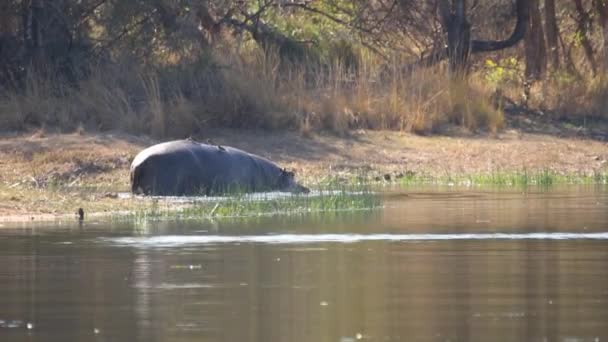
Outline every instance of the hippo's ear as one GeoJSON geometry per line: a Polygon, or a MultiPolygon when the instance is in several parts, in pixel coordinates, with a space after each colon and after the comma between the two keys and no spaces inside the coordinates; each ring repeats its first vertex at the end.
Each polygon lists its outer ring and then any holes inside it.
{"type": "Polygon", "coordinates": [[[289,171],[285,168],[282,168],[281,171],[283,176],[285,176],[291,178],[295,177],[295,173],[291,171],[289,171]]]}

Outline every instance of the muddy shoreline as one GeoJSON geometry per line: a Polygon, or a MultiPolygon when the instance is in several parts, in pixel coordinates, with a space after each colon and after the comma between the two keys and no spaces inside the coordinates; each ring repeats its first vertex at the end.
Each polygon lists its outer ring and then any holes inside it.
{"type": "MultiPolygon", "coordinates": [[[[358,176],[374,181],[395,181],[406,175],[432,177],[479,175],[496,173],[549,171],[556,174],[571,175],[605,174],[608,170],[608,143],[589,137],[563,137],[558,134],[528,133],[515,129],[511,129],[497,135],[450,135],[426,137],[390,131],[354,131],[347,136],[316,134],[305,137],[293,132],[267,132],[224,130],[215,130],[195,137],[200,140],[212,139],[215,143],[237,147],[266,157],[285,167],[295,170],[299,180],[312,186],[320,180],[330,177],[348,179],[358,176]]],[[[123,133],[83,134],[52,134],[37,132],[26,134],[0,136],[0,222],[18,222],[75,219],[76,208],[83,207],[87,213],[106,213],[118,210],[135,210],[143,205],[140,201],[118,198],[116,192],[127,192],[129,188],[128,170],[131,160],[142,149],[159,141],[149,137],[141,137],[123,133]]]]}

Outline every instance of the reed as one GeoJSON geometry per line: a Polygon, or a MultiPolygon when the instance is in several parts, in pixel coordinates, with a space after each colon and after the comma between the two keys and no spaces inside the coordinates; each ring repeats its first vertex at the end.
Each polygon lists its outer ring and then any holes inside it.
{"type": "Polygon", "coordinates": [[[561,173],[546,169],[531,171],[525,170],[517,171],[495,171],[487,173],[467,174],[449,174],[441,176],[417,175],[405,176],[398,181],[399,185],[406,187],[426,184],[445,185],[472,186],[486,186],[519,187],[538,186],[547,187],[555,185],[582,184],[592,184],[603,185],[608,184],[608,173],[604,172],[595,172],[591,174],[573,173],[561,173]]]}
{"type": "Polygon", "coordinates": [[[319,190],[307,195],[299,195],[277,196],[277,194],[259,194],[251,195],[241,194],[209,199],[202,198],[190,200],[184,203],[178,204],[174,201],[163,199],[154,199],[148,206],[124,215],[115,215],[113,219],[124,219],[138,221],[176,219],[206,219],[239,218],[284,215],[298,215],[367,210],[372,210],[381,207],[381,200],[379,196],[368,189],[350,190],[343,189],[336,190],[319,190]]]}

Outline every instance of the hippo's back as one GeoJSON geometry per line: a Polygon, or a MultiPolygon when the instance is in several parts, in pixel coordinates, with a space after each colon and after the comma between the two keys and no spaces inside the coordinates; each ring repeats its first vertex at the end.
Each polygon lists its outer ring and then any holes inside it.
{"type": "Polygon", "coordinates": [[[233,188],[246,191],[257,191],[267,188],[271,188],[281,174],[281,169],[270,161],[235,148],[203,144],[190,140],[179,140],[162,143],[152,146],[142,151],[136,156],[131,165],[131,171],[132,192],[139,193],[161,195],[207,194],[211,192],[224,192],[233,188]]]}
{"type": "Polygon", "coordinates": [[[130,168],[131,172],[140,165],[150,158],[158,156],[172,156],[170,155],[187,157],[192,151],[193,146],[194,142],[187,140],[180,140],[176,141],[171,141],[154,145],[147,148],[138,153],[132,162],[130,168]]]}

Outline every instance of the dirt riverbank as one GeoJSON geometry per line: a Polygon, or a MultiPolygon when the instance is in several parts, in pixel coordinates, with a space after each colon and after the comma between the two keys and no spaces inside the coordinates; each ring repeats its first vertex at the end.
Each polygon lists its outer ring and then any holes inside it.
{"type": "MultiPolygon", "coordinates": [[[[600,139],[589,137],[562,137],[557,134],[525,133],[515,128],[496,135],[459,135],[426,137],[387,131],[355,131],[345,137],[321,134],[304,137],[294,132],[273,133],[254,131],[217,130],[196,137],[201,140],[211,139],[215,143],[234,146],[266,157],[288,168],[295,169],[298,178],[306,185],[313,184],[323,177],[365,175],[371,179],[384,178],[386,174],[393,178],[404,174],[437,177],[448,175],[484,174],[495,172],[510,172],[544,170],[566,174],[590,174],[608,171],[608,144],[600,139]]],[[[131,209],[142,204],[137,201],[116,197],[117,193],[129,191],[128,169],[131,161],[138,151],[159,141],[146,137],[139,137],[122,133],[85,134],[52,134],[39,133],[0,136],[0,221],[46,220],[56,218],[72,219],[77,208],[82,207],[89,213],[101,213],[109,211],[131,209]]]]}

